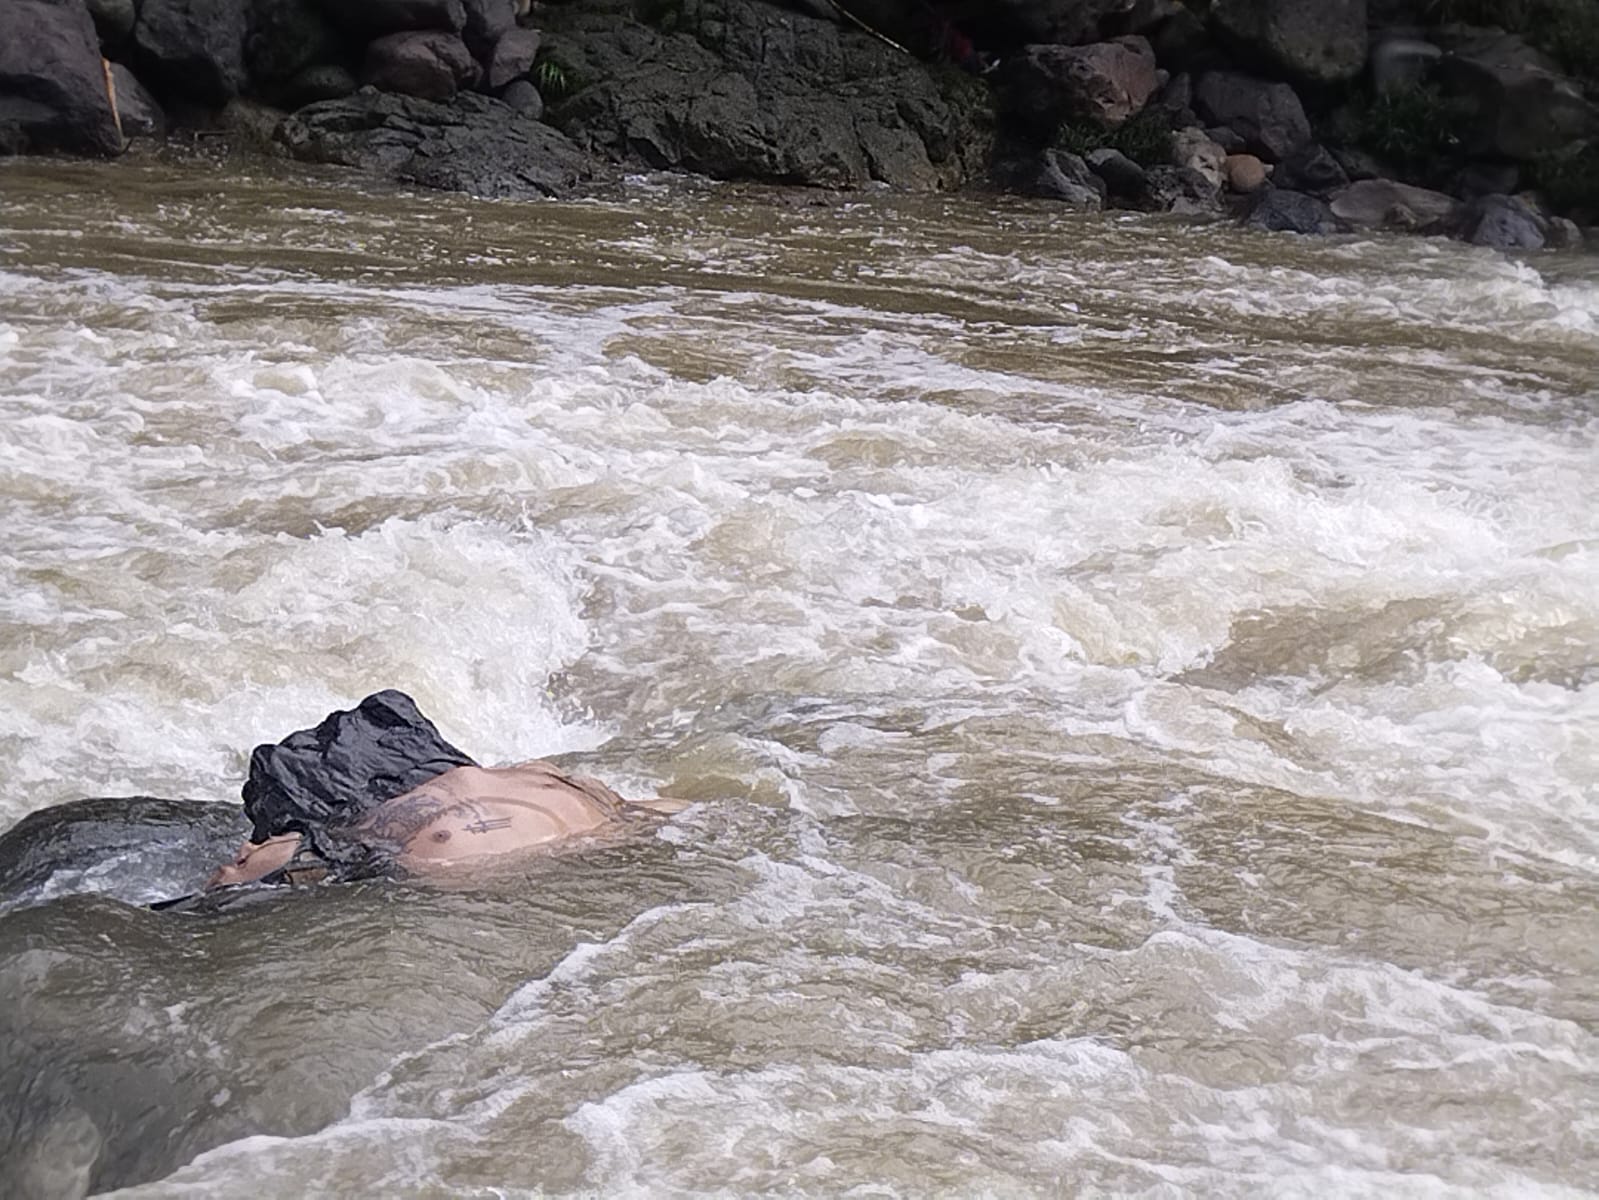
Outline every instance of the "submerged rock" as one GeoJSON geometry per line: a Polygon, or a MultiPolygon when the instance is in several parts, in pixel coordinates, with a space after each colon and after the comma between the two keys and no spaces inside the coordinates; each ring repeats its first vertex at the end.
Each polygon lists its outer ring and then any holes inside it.
{"type": "Polygon", "coordinates": [[[59,149],[113,155],[122,149],[93,22],[81,0],[6,0],[0,7],[0,153],[59,149]]]}
{"type": "Polygon", "coordinates": [[[141,797],[87,799],[58,805],[29,814],[0,837],[0,912],[39,904],[69,894],[94,893],[141,905],[198,891],[214,868],[231,857],[250,829],[242,809],[235,805],[141,797]]]}
{"type": "Polygon", "coordinates": [[[1247,227],[1269,231],[1288,232],[1303,234],[1330,234],[1340,232],[1343,227],[1326,202],[1317,197],[1294,191],[1274,188],[1263,193],[1244,221],[1247,227]]]}
{"type": "Polygon", "coordinates": [[[567,195],[590,173],[590,160],[557,130],[519,114],[498,99],[462,92],[449,105],[365,88],[351,96],[312,104],[290,115],[278,126],[276,137],[297,159],[355,167],[383,177],[491,198],[530,198],[567,195]]]}
{"type": "Polygon", "coordinates": [[[1336,192],[1331,199],[1330,209],[1340,220],[1359,227],[1414,231],[1434,226],[1444,221],[1459,207],[1459,202],[1446,194],[1385,179],[1369,179],[1355,182],[1336,192]]]}

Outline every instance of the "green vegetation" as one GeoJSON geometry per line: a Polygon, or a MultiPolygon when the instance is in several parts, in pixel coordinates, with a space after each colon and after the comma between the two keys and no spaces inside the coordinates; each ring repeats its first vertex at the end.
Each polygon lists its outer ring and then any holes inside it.
{"type": "Polygon", "coordinates": [[[1114,148],[1141,165],[1150,166],[1169,161],[1171,150],[1171,128],[1166,114],[1156,106],[1149,106],[1114,129],[1106,129],[1092,122],[1062,125],[1055,146],[1081,156],[1100,148],[1114,148]]]}
{"type": "Polygon", "coordinates": [[[1397,163],[1434,164],[1452,157],[1460,148],[1468,122],[1468,115],[1431,85],[1420,85],[1391,91],[1366,100],[1354,113],[1355,141],[1382,159],[1397,163]]]}
{"type": "Polygon", "coordinates": [[[552,103],[562,99],[576,91],[574,75],[555,58],[541,51],[534,64],[531,74],[540,94],[546,102],[552,103]]]}
{"type": "Polygon", "coordinates": [[[1588,144],[1558,155],[1548,155],[1538,160],[1533,166],[1533,184],[1554,211],[1579,214],[1589,219],[1599,217],[1599,146],[1588,144]]]}

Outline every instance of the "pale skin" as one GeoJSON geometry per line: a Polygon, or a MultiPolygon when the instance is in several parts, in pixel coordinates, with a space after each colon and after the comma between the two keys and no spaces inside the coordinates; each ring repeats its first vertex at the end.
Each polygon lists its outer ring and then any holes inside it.
{"type": "MultiPolygon", "coordinates": [[[[546,762],[536,761],[503,768],[459,767],[444,773],[415,789],[381,804],[348,830],[348,835],[390,855],[400,868],[416,873],[477,859],[553,845],[600,830],[618,820],[626,805],[664,814],[680,811],[684,804],[666,800],[628,802],[594,779],[564,774],[546,762]]],[[[212,874],[208,888],[252,882],[288,864],[299,847],[301,835],[292,833],[244,844],[235,858],[212,874]]]]}

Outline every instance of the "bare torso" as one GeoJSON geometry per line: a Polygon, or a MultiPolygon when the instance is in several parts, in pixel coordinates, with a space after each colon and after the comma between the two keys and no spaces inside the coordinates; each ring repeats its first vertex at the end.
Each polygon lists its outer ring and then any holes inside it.
{"type": "MultiPolygon", "coordinates": [[[[419,871],[484,857],[551,845],[604,828],[622,816],[625,802],[606,786],[586,777],[566,775],[543,761],[502,768],[459,767],[444,773],[413,790],[383,803],[340,834],[373,847],[404,869],[419,871]]],[[[300,845],[299,834],[285,834],[260,843],[246,843],[234,860],[213,874],[209,887],[254,881],[289,864],[300,845]]],[[[675,811],[680,805],[654,800],[643,805],[657,812],[675,811]]]]}

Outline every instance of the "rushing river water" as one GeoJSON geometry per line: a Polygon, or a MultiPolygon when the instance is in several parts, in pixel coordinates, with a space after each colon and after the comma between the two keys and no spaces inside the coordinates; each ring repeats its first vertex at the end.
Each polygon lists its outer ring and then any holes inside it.
{"type": "Polygon", "coordinates": [[[616,201],[521,205],[360,191],[337,178],[12,162],[0,174],[0,824],[84,794],[235,799],[249,750],[387,685],[410,691],[448,737],[487,763],[559,753],[625,791],[697,802],[653,836],[514,865],[469,882],[316,888],[210,915],[152,912],[109,897],[103,875],[62,881],[70,896],[0,917],[0,1126],[15,1127],[10,1165],[44,1195],[132,1186],[136,1196],[625,1194],[1583,1194],[1599,1170],[1599,261],[1504,256],[1424,239],[1308,240],[979,199],[825,198],[636,182],[616,201]]]}

